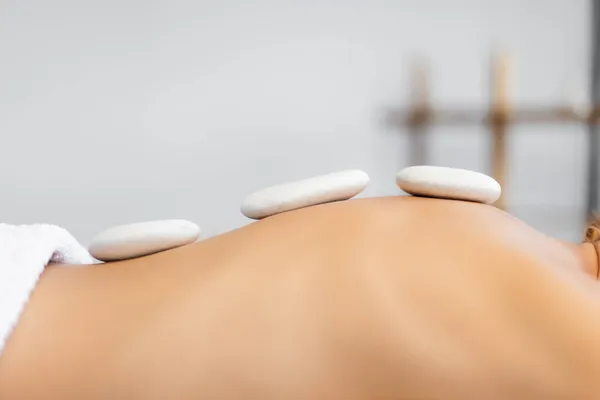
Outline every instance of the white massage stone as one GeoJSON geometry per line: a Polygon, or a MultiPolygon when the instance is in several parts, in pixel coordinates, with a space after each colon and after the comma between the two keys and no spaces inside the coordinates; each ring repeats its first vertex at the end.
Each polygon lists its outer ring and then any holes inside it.
{"type": "Polygon", "coordinates": [[[200,232],[198,225],[185,220],[159,220],[116,226],[102,231],[93,239],[89,249],[92,256],[101,261],[115,261],[139,257],[175,248],[192,243],[198,239],[200,232]]]}
{"type": "Polygon", "coordinates": [[[498,200],[501,194],[501,187],[497,181],[489,176],[478,172],[462,169],[433,166],[412,166],[399,171],[396,177],[396,183],[401,189],[410,194],[417,196],[421,196],[470,201],[491,204],[498,200]]]}
{"type": "Polygon", "coordinates": [[[314,205],[336,201],[347,200],[357,195],[365,189],[369,182],[369,176],[361,170],[346,170],[269,187],[253,193],[246,198],[241,207],[241,212],[249,218],[260,219],[280,213],[314,205]]]}

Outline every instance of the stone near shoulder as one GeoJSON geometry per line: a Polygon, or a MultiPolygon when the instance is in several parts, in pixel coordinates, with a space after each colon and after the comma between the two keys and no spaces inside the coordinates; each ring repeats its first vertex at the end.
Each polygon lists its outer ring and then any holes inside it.
{"type": "Polygon", "coordinates": [[[478,172],[463,169],[433,166],[412,166],[399,171],[396,177],[396,183],[403,190],[411,195],[447,199],[462,200],[482,203],[487,204],[492,204],[497,201],[501,194],[501,187],[497,181],[489,176],[478,172]]]}

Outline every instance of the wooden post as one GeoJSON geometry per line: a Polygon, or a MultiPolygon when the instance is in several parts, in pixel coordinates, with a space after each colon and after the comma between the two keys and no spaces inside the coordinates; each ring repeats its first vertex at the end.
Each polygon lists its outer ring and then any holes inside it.
{"type": "Polygon", "coordinates": [[[428,65],[421,59],[419,62],[412,65],[411,78],[411,115],[409,120],[410,132],[410,143],[409,165],[421,165],[426,163],[427,157],[427,144],[426,127],[430,122],[431,115],[430,92],[430,78],[428,65]]]}
{"type": "Polygon", "coordinates": [[[587,194],[585,216],[586,219],[598,211],[600,196],[599,189],[600,177],[600,130],[598,126],[598,102],[600,102],[600,1],[593,1],[592,5],[591,30],[591,48],[592,52],[591,79],[591,98],[589,99],[594,106],[594,111],[588,121],[588,141],[587,190],[587,194]]]}
{"type": "Polygon", "coordinates": [[[503,210],[506,210],[505,194],[507,187],[507,142],[506,138],[508,127],[511,117],[511,109],[508,92],[508,83],[510,71],[510,59],[508,55],[503,54],[498,56],[494,57],[493,64],[492,98],[491,102],[490,119],[492,135],[492,174],[502,187],[503,193],[499,200],[495,203],[497,207],[503,210]]]}

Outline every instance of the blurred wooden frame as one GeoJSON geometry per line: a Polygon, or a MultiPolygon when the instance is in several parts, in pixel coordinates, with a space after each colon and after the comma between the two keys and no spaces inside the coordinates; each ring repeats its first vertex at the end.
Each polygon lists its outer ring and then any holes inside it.
{"type": "Polygon", "coordinates": [[[505,53],[493,57],[491,76],[491,97],[488,109],[483,111],[464,109],[434,109],[431,103],[429,70],[427,65],[422,63],[413,68],[411,80],[412,85],[411,104],[408,111],[401,114],[402,124],[409,127],[411,135],[410,164],[415,165],[426,163],[427,154],[425,134],[428,126],[432,124],[463,124],[482,123],[489,126],[492,137],[491,160],[491,169],[493,177],[500,183],[503,189],[503,195],[495,204],[498,208],[506,209],[505,194],[508,187],[507,164],[507,147],[506,138],[509,126],[516,123],[579,123],[596,124],[600,119],[600,108],[582,107],[578,108],[574,105],[560,105],[555,107],[525,108],[514,109],[508,91],[509,82],[511,75],[511,57],[505,53]]]}

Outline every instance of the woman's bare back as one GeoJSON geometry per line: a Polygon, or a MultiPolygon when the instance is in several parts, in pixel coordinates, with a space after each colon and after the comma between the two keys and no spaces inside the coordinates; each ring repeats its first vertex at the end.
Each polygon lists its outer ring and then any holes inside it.
{"type": "Polygon", "coordinates": [[[507,214],[489,206],[463,202],[397,197],[333,203],[285,213],[186,247],[138,259],[83,268],[49,267],[42,277],[0,361],[0,398],[273,398],[489,398],[595,397],[594,381],[600,372],[600,306],[595,279],[597,264],[592,246],[570,245],[545,236],[507,214]]]}

